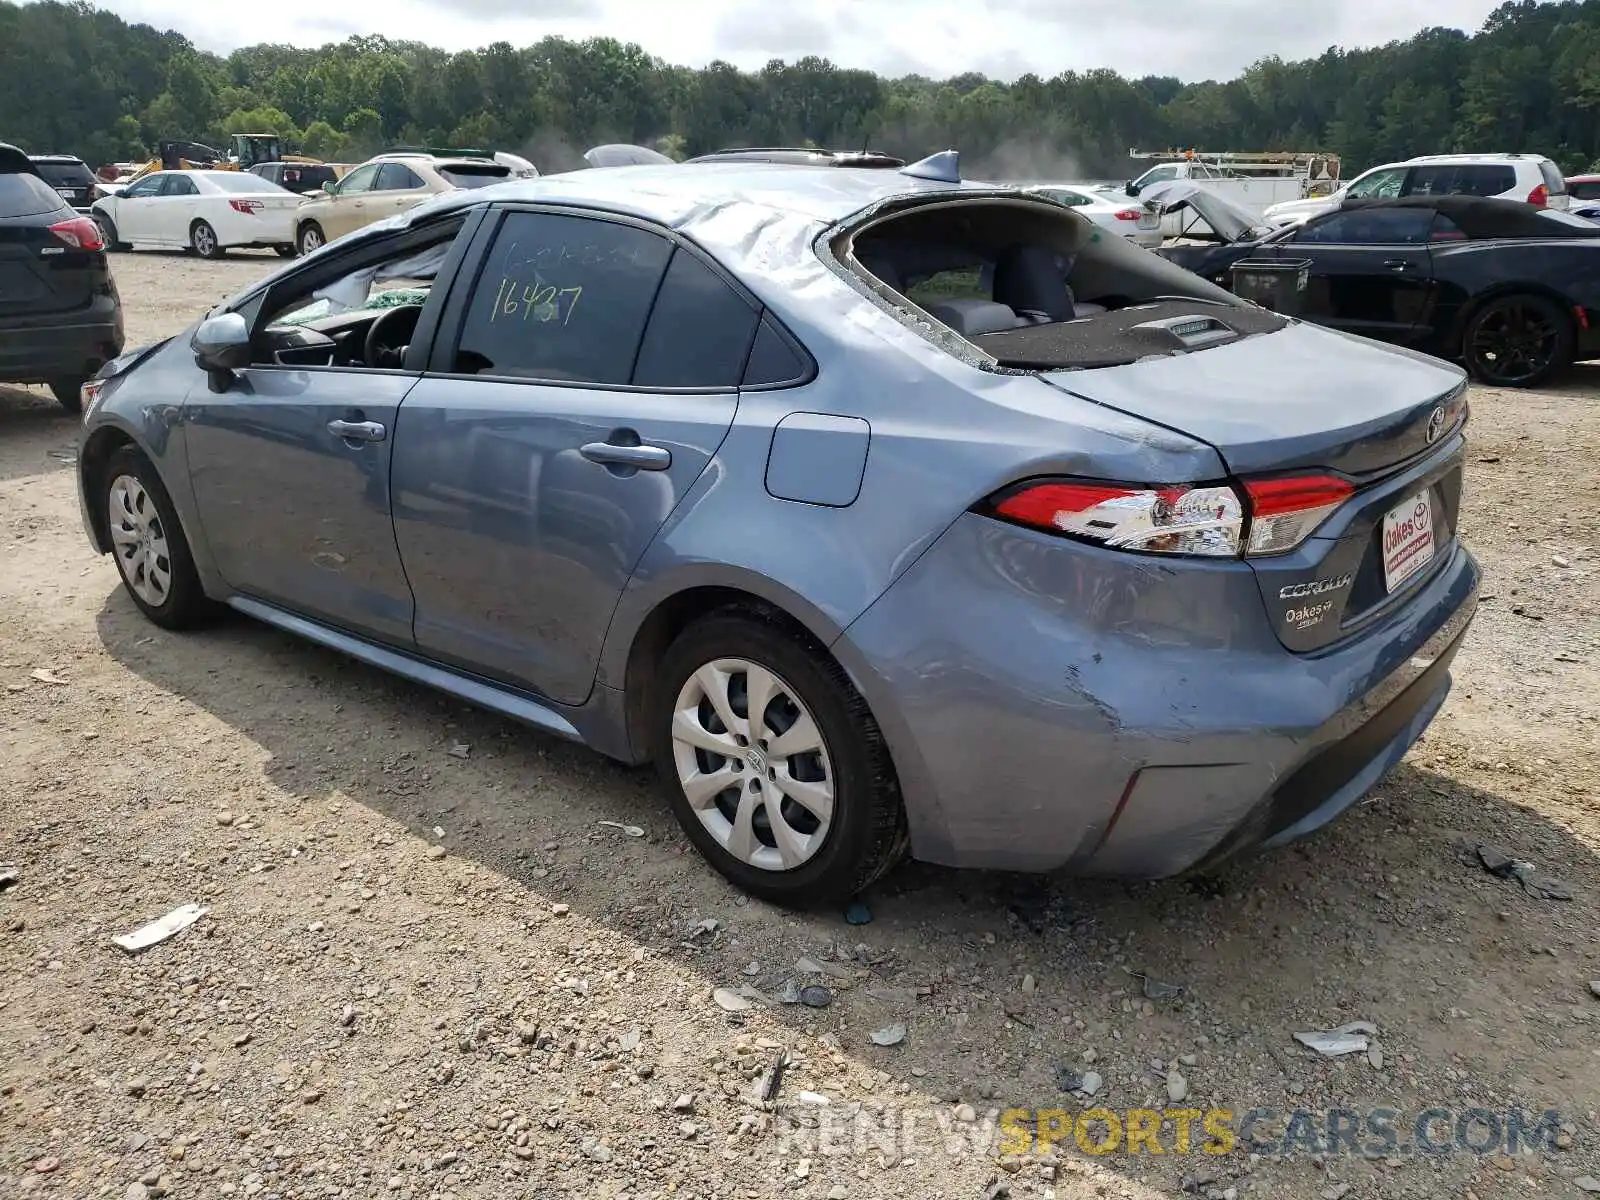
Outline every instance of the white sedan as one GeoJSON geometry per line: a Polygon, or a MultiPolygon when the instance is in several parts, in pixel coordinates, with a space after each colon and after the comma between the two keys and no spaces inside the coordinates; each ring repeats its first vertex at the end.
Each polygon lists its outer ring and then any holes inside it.
{"type": "Polygon", "coordinates": [[[207,259],[220,258],[230,247],[270,247],[286,258],[295,255],[294,219],[301,197],[253,173],[212,170],[180,170],[154,172],[125,187],[119,194],[100,198],[91,207],[108,248],[121,250],[136,247],[190,250],[207,259]]]}
{"type": "Polygon", "coordinates": [[[1160,216],[1153,208],[1141,202],[1098,191],[1088,186],[1052,184],[1028,185],[1028,191],[1066,206],[1100,226],[1147,249],[1159,247],[1163,241],[1160,216]]]}

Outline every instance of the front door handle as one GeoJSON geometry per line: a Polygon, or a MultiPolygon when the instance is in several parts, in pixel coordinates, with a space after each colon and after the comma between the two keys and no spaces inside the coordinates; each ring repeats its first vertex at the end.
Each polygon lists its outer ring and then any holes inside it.
{"type": "Polygon", "coordinates": [[[610,442],[592,442],[581,446],[580,452],[585,459],[598,464],[632,467],[637,469],[657,471],[671,468],[671,452],[664,448],[647,445],[629,445],[610,442]]]}
{"type": "Polygon", "coordinates": [[[381,423],[370,421],[351,421],[339,419],[328,422],[327,428],[329,432],[347,441],[359,441],[374,442],[383,440],[386,436],[386,427],[381,423]]]}
{"type": "Polygon", "coordinates": [[[1410,269],[1412,265],[1408,260],[1394,259],[1384,261],[1383,265],[1387,268],[1394,271],[1402,271],[1410,269]]]}

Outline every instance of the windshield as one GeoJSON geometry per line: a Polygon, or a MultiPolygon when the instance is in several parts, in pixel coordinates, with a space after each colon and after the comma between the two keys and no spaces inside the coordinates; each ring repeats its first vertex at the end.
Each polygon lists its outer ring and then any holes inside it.
{"type": "Polygon", "coordinates": [[[238,193],[259,193],[283,192],[288,195],[287,190],[265,177],[248,172],[239,173],[229,172],[206,172],[203,177],[224,191],[238,193]]]}

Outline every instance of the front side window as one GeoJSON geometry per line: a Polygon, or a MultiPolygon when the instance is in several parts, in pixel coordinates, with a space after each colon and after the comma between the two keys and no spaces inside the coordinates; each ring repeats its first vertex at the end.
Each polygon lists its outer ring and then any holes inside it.
{"type": "Polygon", "coordinates": [[[379,164],[368,164],[354,170],[345,176],[339,187],[339,194],[344,195],[359,192],[364,192],[372,189],[379,171],[379,164]]]}
{"type": "Polygon", "coordinates": [[[1179,177],[1179,168],[1175,165],[1167,165],[1154,168],[1143,175],[1135,182],[1143,189],[1158,183],[1174,180],[1179,177]]]}
{"type": "Polygon", "coordinates": [[[158,174],[146,177],[127,187],[121,194],[124,198],[136,198],[153,196],[157,194],[162,187],[167,176],[158,174]]]}
{"type": "Polygon", "coordinates": [[[551,213],[513,212],[505,216],[487,256],[468,309],[455,353],[454,370],[460,373],[618,385],[630,384],[648,317],[674,249],[672,242],[651,231],[620,223],[551,213]]]}
{"type": "Polygon", "coordinates": [[[1398,196],[1405,181],[1406,168],[1392,168],[1372,172],[1357,179],[1349,187],[1348,196],[1355,198],[1392,198],[1398,196]]]}
{"type": "Polygon", "coordinates": [[[193,181],[186,176],[180,175],[171,175],[166,178],[161,194],[167,197],[180,197],[198,194],[198,190],[193,181]]]}
{"type": "Polygon", "coordinates": [[[1306,225],[1295,239],[1296,243],[1355,245],[1367,244],[1372,245],[1414,244],[1427,242],[1434,226],[1435,212],[1426,208],[1379,208],[1340,211],[1306,225]]]}

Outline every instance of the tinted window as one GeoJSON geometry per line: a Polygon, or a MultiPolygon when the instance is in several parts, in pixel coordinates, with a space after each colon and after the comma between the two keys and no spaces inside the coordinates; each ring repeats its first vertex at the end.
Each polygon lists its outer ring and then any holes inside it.
{"type": "Polygon", "coordinates": [[[35,166],[42,177],[53,187],[80,188],[94,184],[93,175],[82,162],[36,162],[35,166]]]}
{"type": "Polygon", "coordinates": [[[1458,241],[1467,240],[1467,235],[1453,220],[1440,213],[1435,215],[1430,234],[1430,241],[1458,241]]]}
{"type": "Polygon", "coordinates": [[[1600,200],[1600,180],[1569,183],[1565,186],[1572,199],[1585,201],[1600,200]]]}
{"type": "Polygon", "coordinates": [[[1435,215],[1432,210],[1424,208],[1342,211],[1305,226],[1295,240],[1301,243],[1367,244],[1397,244],[1428,242],[1435,215]]]}
{"type": "Polygon", "coordinates": [[[1470,163],[1425,165],[1413,168],[1406,190],[1408,195],[1468,195],[1491,197],[1513,190],[1516,184],[1515,170],[1511,166],[1470,163]]]}
{"type": "Polygon", "coordinates": [[[674,247],[664,238],[640,228],[611,222],[551,214],[511,213],[503,220],[477,282],[458,345],[456,371],[606,384],[629,383],[647,318],[674,247]]]}
{"type": "Polygon", "coordinates": [[[422,180],[409,167],[399,163],[385,163],[381,168],[374,190],[406,190],[419,189],[425,186],[422,180]]]}
{"type": "Polygon", "coordinates": [[[1090,197],[1078,193],[1061,190],[1053,190],[1043,193],[1050,199],[1066,207],[1077,207],[1091,203],[1090,197]]]}
{"type": "Polygon", "coordinates": [[[345,176],[339,187],[340,194],[371,190],[379,169],[379,164],[367,164],[352,171],[345,176]]]}
{"type": "Polygon", "coordinates": [[[286,190],[281,188],[273,179],[265,179],[248,173],[220,172],[206,172],[205,179],[225,192],[261,194],[286,190]]]}
{"type": "Polygon", "coordinates": [[[665,388],[717,388],[738,386],[759,318],[756,310],[693,254],[679,247],[674,254],[650,316],[632,381],[635,385],[665,388]]]}
{"type": "Polygon", "coordinates": [[[50,185],[32,173],[0,173],[0,217],[20,217],[53,213],[65,207],[62,199],[50,185]]]}
{"type": "Polygon", "coordinates": [[[1355,198],[1391,198],[1399,195],[1406,176],[1406,168],[1393,168],[1372,172],[1359,178],[1349,186],[1348,195],[1355,198]]]}
{"type": "MultiPolygon", "coordinates": [[[[171,197],[194,195],[198,193],[198,189],[194,182],[186,176],[178,175],[169,175],[164,179],[161,195],[171,197]]],[[[251,179],[252,187],[264,186],[257,180],[251,179]]]]}
{"type": "Polygon", "coordinates": [[[809,375],[809,365],[797,353],[769,318],[763,318],[751,349],[742,384],[746,387],[770,386],[795,382],[809,375]]]}
{"type": "Polygon", "coordinates": [[[510,169],[502,165],[493,163],[482,164],[453,164],[439,170],[440,175],[453,186],[466,189],[477,188],[504,181],[510,176],[510,169]]]}

